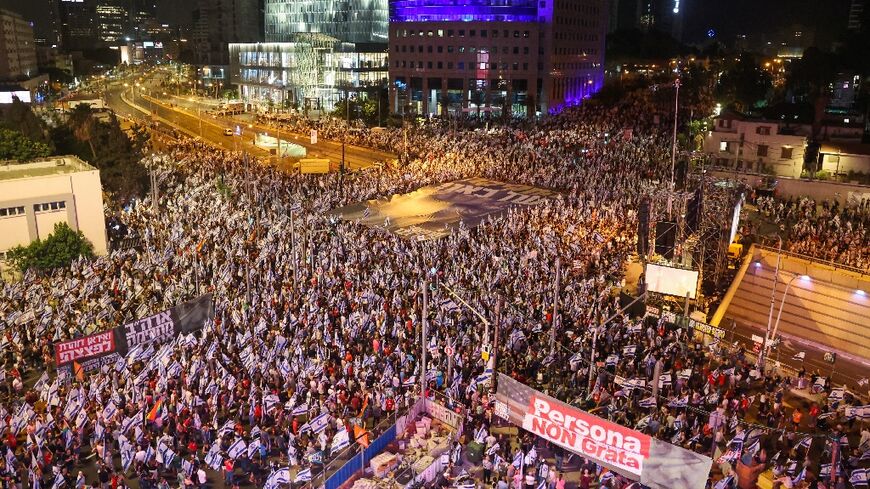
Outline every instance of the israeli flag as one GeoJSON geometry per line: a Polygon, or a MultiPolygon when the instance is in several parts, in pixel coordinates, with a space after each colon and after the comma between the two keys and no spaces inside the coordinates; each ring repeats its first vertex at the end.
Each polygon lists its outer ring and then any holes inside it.
{"type": "Polygon", "coordinates": [[[659,380],[659,388],[663,388],[672,386],[671,373],[667,373],[665,374],[660,375],[659,380]]]}
{"type": "Polygon", "coordinates": [[[628,356],[633,356],[636,354],[637,346],[635,345],[628,345],[630,346],[625,346],[623,349],[623,355],[628,356]]]}
{"type": "Polygon", "coordinates": [[[345,448],[350,445],[349,434],[346,429],[341,429],[333,438],[331,446],[331,452],[336,453],[341,450],[345,448]]]}
{"type": "Polygon", "coordinates": [[[867,488],[870,484],[870,469],[856,469],[851,472],[849,481],[855,489],[863,488],[867,488]]]}
{"type": "Polygon", "coordinates": [[[229,457],[235,460],[246,451],[247,445],[243,439],[238,439],[231,445],[227,453],[229,457]]]}
{"type": "Polygon", "coordinates": [[[262,444],[259,438],[254,438],[251,442],[247,447],[247,452],[248,458],[253,458],[254,454],[258,453],[259,450],[262,444]]]}
{"type": "Polygon", "coordinates": [[[512,462],[512,464],[516,469],[520,469],[523,464],[523,455],[521,451],[516,453],[512,462]]]}
{"type": "MultiPolygon", "coordinates": [[[[498,442],[493,445],[486,451],[487,455],[493,455],[500,449],[500,445],[498,442]]],[[[498,465],[495,461],[493,465],[498,465]]]]}
{"type": "Polygon", "coordinates": [[[643,408],[649,408],[656,407],[657,403],[656,398],[652,396],[646,398],[639,401],[639,406],[643,408]]]}
{"type": "Polygon", "coordinates": [[[60,489],[64,487],[65,485],[65,480],[62,473],[60,472],[59,472],[56,477],[52,486],[52,489],[60,489]]]}
{"type": "Polygon", "coordinates": [[[715,484],[714,489],[733,489],[736,485],[736,481],[733,474],[721,479],[721,480],[715,484]]]}
{"type": "Polygon", "coordinates": [[[668,403],[668,407],[677,408],[687,407],[689,399],[688,395],[687,395],[682,398],[678,399],[675,398],[668,403]]]}
{"type": "Polygon", "coordinates": [[[309,410],[308,403],[304,403],[298,406],[297,406],[292,410],[291,415],[296,416],[298,416],[306,414],[309,410]]]}
{"type": "Polygon", "coordinates": [[[294,483],[306,482],[311,481],[312,477],[311,470],[310,468],[305,468],[305,469],[298,471],[294,479],[294,483]]]}
{"type": "Polygon", "coordinates": [[[619,356],[615,354],[612,354],[607,357],[605,361],[605,365],[608,366],[613,366],[613,367],[617,366],[617,365],[619,361],[619,356]]]}
{"type": "Polygon", "coordinates": [[[852,406],[846,407],[844,414],[847,419],[856,419],[866,420],[870,419],[870,405],[864,405],[862,406],[852,406]]]}
{"type": "Polygon", "coordinates": [[[318,434],[325,429],[328,423],[331,418],[328,413],[323,413],[311,420],[308,424],[313,433],[318,434]]]}

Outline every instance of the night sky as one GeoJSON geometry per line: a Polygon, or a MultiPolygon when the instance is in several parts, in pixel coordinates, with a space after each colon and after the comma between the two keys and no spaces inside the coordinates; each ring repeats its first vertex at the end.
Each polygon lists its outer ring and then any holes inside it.
{"type": "MultiPolygon", "coordinates": [[[[780,31],[791,30],[793,25],[801,25],[804,30],[811,31],[814,26],[817,30],[817,43],[825,45],[836,39],[845,28],[850,0],[682,0],[682,7],[686,15],[684,27],[684,40],[689,43],[704,41],[708,30],[714,29],[719,39],[727,43],[731,42],[737,34],[757,35],[762,34],[776,35],[780,31]]],[[[51,0],[0,0],[0,7],[16,11],[35,22],[38,33],[44,35],[44,26],[47,21],[47,3],[51,0]]],[[[161,22],[175,25],[188,23],[196,0],[158,0],[158,15],[161,22]]]]}

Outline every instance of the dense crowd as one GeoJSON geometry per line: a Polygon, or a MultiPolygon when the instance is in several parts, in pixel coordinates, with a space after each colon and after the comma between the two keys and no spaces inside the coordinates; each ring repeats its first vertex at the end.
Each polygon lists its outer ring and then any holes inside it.
{"type": "MultiPolygon", "coordinates": [[[[395,149],[410,141],[403,163],[350,175],[294,176],[194,141],[180,141],[145,162],[160,182],[159,201],[144,200],[112,212],[144,240],[141,249],[121,250],[44,275],[28,272],[20,282],[6,283],[0,291],[4,384],[0,422],[5,444],[0,470],[8,484],[48,487],[121,487],[135,479],[140,487],[201,487],[210,484],[270,486],[303,485],[362,432],[374,436],[421,396],[419,378],[426,375],[425,396],[437,396],[466,415],[466,430],[488,446],[483,468],[491,484],[564,489],[561,450],[552,469],[538,453],[553,450],[526,436],[519,454],[488,433],[494,424],[487,368],[480,351],[490,341],[477,318],[457,297],[496,323],[501,333],[497,370],[597,414],[733,465],[743,487],[753,487],[758,471],[780,464],[791,485],[819,479],[827,437],[807,446],[801,433],[841,432],[843,472],[867,465],[870,434],[847,408],[857,400],[820,382],[832,401],[786,409],[783,400],[792,380],[760,375],[741,353],[714,342],[703,345],[665,321],[623,315],[613,293],[636,242],[637,208],[645,189],[669,174],[668,139],[656,131],[642,95],[613,107],[583,106],[541,122],[462,131],[437,123],[401,130],[352,132],[359,144],[395,149]],[[475,176],[560,190],[560,196],[533,207],[518,206],[473,228],[462,226],[438,241],[409,240],[330,215],[330,210],[347,204],[417,189],[421,186],[475,176]],[[216,317],[200,331],[158,347],[134,349],[121,361],[92,372],[55,370],[53,343],[107,329],[168,308],[206,293],[213,293],[216,317]],[[557,256],[571,268],[563,277],[557,321],[553,321],[552,281],[557,256]],[[427,339],[421,339],[424,284],[430,283],[427,339]],[[448,343],[454,347],[451,376],[445,351],[448,343]],[[421,371],[421,348],[430,353],[426,372],[421,371]],[[557,341],[550,348],[550,330],[555,324],[557,341]],[[661,381],[656,397],[648,387],[661,381]]],[[[628,488],[631,481],[581,460],[581,487],[628,488]]],[[[326,138],[342,136],[340,123],[318,123],[326,138]]],[[[438,479],[442,485],[459,474],[462,457],[457,455],[455,472],[438,479]]]]}
{"type": "Polygon", "coordinates": [[[757,204],[759,211],[766,217],[785,228],[788,238],[784,246],[790,251],[820,259],[864,270],[870,269],[870,236],[866,230],[870,221],[870,204],[867,199],[842,205],[836,201],[826,201],[819,203],[812,199],[806,197],[798,199],[778,199],[771,197],[758,197],[757,204]]]}

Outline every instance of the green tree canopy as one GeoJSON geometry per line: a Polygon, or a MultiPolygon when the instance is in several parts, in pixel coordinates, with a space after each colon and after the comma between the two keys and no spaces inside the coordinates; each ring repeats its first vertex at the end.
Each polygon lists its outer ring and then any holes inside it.
{"type": "Polygon", "coordinates": [[[22,272],[31,269],[44,271],[67,266],[75,259],[81,256],[88,257],[93,257],[93,245],[86,239],[81,231],[74,231],[64,222],[55,224],[54,231],[44,240],[38,239],[27,246],[18,246],[8,251],[7,258],[13,267],[22,272]]]}
{"type": "Polygon", "coordinates": [[[46,144],[40,141],[33,140],[25,136],[20,132],[5,128],[0,128],[0,160],[17,160],[23,163],[35,159],[47,156],[51,154],[51,148],[46,144]]]}

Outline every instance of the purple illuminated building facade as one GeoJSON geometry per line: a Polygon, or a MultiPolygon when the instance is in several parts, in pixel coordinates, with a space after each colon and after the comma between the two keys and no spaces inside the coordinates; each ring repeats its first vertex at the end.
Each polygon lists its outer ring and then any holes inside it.
{"type": "Polygon", "coordinates": [[[393,112],[433,116],[464,113],[476,115],[529,115],[554,111],[579,102],[597,91],[603,83],[604,45],[608,21],[607,0],[391,0],[389,38],[390,103],[393,112]]]}

